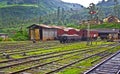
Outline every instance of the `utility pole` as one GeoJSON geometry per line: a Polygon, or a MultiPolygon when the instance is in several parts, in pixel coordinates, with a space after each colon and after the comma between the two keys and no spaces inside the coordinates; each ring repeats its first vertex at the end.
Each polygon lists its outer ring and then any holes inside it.
{"type": "Polygon", "coordinates": [[[87,39],[87,45],[89,45],[90,41],[92,46],[92,40],[90,36],[90,26],[93,19],[93,15],[96,14],[95,8],[95,4],[94,3],[90,3],[88,9],[89,9],[90,19],[88,22],[88,28],[87,32],[88,30],[87,34],[88,38],[87,39]]]}
{"type": "Polygon", "coordinates": [[[88,30],[87,31],[87,45],[89,45],[90,39],[90,23],[88,19],[87,26],[88,30]]]}

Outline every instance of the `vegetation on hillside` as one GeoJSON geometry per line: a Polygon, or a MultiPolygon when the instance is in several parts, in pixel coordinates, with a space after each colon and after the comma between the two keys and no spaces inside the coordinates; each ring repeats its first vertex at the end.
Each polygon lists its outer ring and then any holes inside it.
{"type": "MultiPolygon", "coordinates": [[[[17,33],[18,37],[24,35],[18,33],[21,27],[25,29],[26,32],[26,27],[35,23],[43,24],[56,25],[60,25],[64,26],[77,28],[79,29],[83,28],[86,29],[87,27],[87,25],[79,25],[80,21],[85,20],[90,20],[90,15],[88,9],[78,4],[67,3],[63,2],[60,0],[0,0],[0,32],[4,32],[9,34],[11,38],[12,37],[13,37],[17,38],[15,33],[17,33]]],[[[109,15],[114,15],[114,2],[110,0],[106,1],[103,0],[103,1],[97,4],[96,11],[98,11],[98,18],[98,19],[102,20],[109,15]],[[107,4],[109,4],[109,6],[104,6],[107,4]]],[[[105,23],[104,24],[98,25],[91,25],[91,28],[120,28],[120,25],[118,24],[112,23],[114,24],[105,23]]],[[[92,18],[96,19],[97,17],[96,17],[97,15],[93,15],[95,16],[92,18]]],[[[120,5],[118,5],[118,8],[120,8],[120,5]]],[[[26,36],[25,34],[25,39],[27,39],[26,36]]],[[[117,12],[120,13],[120,11],[117,12]]]]}

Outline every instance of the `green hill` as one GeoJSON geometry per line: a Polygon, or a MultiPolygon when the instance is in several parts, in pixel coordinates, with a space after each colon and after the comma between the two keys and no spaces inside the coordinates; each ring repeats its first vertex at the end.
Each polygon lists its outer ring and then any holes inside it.
{"type": "MultiPolygon", "coordinates": [[[[60,0],[0,0],[0,28],[14,28],[22,26],[25,27],[34,23],[38,23],[53,24],[61,25],[72,26],[78,26],[80,21],[83,20],[88,20],[90,19],[90,15],[88,13],[88,9],[84,8],[83,6],[78,4],[68,3],[63,2],[60,0]],[[59,13],[57,12],[59,11],[59,13]],[[59,10],[58,9],[59,7],[59,10]]],[[[110,15],[114,14],[113,10],[114,6],[114,1],[112,0],[105,1],[103,0],[103,1],[97,4],[98,10],[99,8],[99,14],[98,12],[99,19],[102,19],[110,15]]],[[[118,6],[120,7],[119,4],[118,6]]],[[[94,17],[95,18],[96,14],[94,17]]],[[[115,25],[111,26],[112,27],[115,25]]],[[[100,27],[99,25],[98,27],[100,27]]],[[[119,0],[118,1],[120,2],[119,0]]]]}
{"type": "Polygon", "coordinates": [[[30,21],[35,19],[34,18],[37,20],[37,18],[40,18],[38,17],[43,16],[47,14],[52,14],[57,11],[58,7],[62,8],[66,11],[73,9],[74,10],[78,10],[78,9],[80,10],[84,8],[81,5],[77,4],[67,3],[63,2],[60,0],[0,0],[0,17],[1,15],[0,20],[0,27],[4,28],[5,27],[15,27],[21,25],[19,24],[24,24],[39,23],[35,21],[30,21]]]}

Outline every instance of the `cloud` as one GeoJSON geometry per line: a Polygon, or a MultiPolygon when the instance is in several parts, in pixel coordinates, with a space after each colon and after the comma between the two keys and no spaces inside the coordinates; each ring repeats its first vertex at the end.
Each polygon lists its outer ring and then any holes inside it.
{"type": "Polygon", "coordinates": [[[99,2],[99,1],[103,1],[101,0],[61,0],[65,2],[76,3],[80,4],[86,7],[88,7],[90,3],[95,3],[95,4],[99,2]]]}

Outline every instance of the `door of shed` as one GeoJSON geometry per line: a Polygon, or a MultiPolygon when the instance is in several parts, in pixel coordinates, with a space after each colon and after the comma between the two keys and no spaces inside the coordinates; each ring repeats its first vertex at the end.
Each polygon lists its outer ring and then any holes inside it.
{"type": "Polygon", "coordinates": [[[35,40],[40,40],[40,34],[39,29],[35,29],[35,40]]]}

